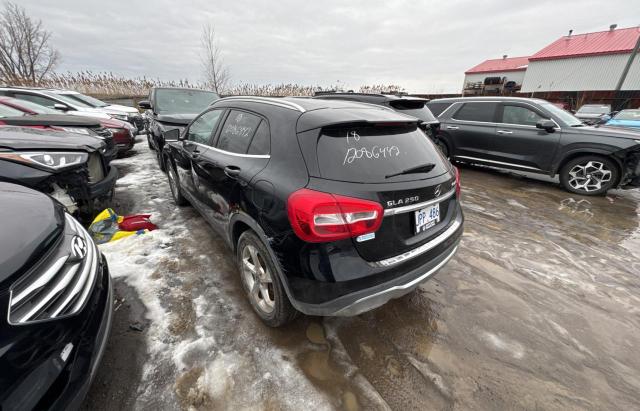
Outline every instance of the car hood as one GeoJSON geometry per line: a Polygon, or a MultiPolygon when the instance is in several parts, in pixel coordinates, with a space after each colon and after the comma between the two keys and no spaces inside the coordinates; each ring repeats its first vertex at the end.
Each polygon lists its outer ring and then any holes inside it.
{"type": "Polygon", "coordinates": [[[102,108],[106,110],[120,112],[129,114],[132,113],[139,114],[139,112],[136,108],[128,106],[114,104],[110,104],[107,106],[102,108]]]}
{"type": "Polygon", "coordinates": [[[74,116],[83,117],[88,117],[100,119],[108,119],[112,118],[110,115],[105,112],[88,109],[90,111],[78,110],[70,111],[67,113],[74,116]]]}
{"type": "Polygon", "coordinates": [[[631,127],[640,128],[640,121],[634,120],[621,120],[611,119],[613,120],[609,120],[606,124],[608,126],[631,127]]]}
{"type": "Polygon", "coordinates": [[[109,119],[104,119],[100,121],[100,122],[103,127],[112,128],[127,128],[131,127],[130,123],[120,120],[113,118],[109,119]]]}
{"type": "Polygon", "coordinates": [[[640,131],[630,129],[621,127],[613,127],[609,125],[605,125],[603,126],[588,126],[578,127],[572,128],[572,131],[576,131],[582,134],[585,134],[602,137],[618,138],[632,140],[640,142],[640,131]]]}
{"type": "Polygon", "coordinates": [[[15,274],[21,274],[32,264],[32,260],[42,255],[55,239],[61,234],[64,227],[64,216],[61,205],[46,195],[34,190],[18,185],[0,182],[0,207],[2,211],[0,237],[0,289],[6,289],[10,284],[1,284],[15,274]]]}
{"type": "Polygon", "coordinates": [[[87,127],[95,127],[100,125],[99,120],[88,117],[73,116],[62,114],[48,114],[44,115],[31,115],[15,117],[8,117],[2,118],[2,122],[8,125],[17,126],[64,126],[87,127]]]}
{"type": "Polygon", "coordinates": [[[100,149],[104,144],[103,140],[97,137],[80,134],[23,127],[6,126],[0,128],[0,149],[21,150],[76,150],[80,149],[90,152],[100,149]]]}
{"type": "Polygon", "coordinates": [[[163,123],[181,124],[186,125],[190,123],[199,113],[187,114],[161,114],[157,115],[156,120],[163,123]]]}

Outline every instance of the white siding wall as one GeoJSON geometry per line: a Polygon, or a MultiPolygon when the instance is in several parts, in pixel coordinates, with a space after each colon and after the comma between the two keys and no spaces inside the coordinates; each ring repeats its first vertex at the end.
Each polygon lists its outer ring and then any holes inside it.
{"type": "Polygon", "coordinates": [[[521,70],[519,71],[491,72],[489,73],[476,73],[466,74],[464,82],[463,87],[469,82],[483,82],[486,77],[506,77],[508,81],[514,81],[518,84],[522,84],[522,82],[525,76],[525,70],[521,70]]]}
{"type": "MultiPolygon", "coordinates": [[[[622,72],[631,54],[611,54],[605,55],[551,60],[530,61],[527,69],[521,92],[554,91],[581,91],[614,90],[622,72]]],[[[631,67],[622,90],[640,90],[640,55],[637,55],[631,67]]]]}

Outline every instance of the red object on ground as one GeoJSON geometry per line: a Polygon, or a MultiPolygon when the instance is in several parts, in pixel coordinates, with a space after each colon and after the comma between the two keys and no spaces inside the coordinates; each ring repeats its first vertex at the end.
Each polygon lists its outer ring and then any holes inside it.
{"type": "Polygon", "coordinates": [[[122,221],[118,223],[120,230],[127,231],[132,231],[147,230],[152,231],[159,228],[149,220],[150,214],[142,214],[140,215],[136,215],[124,216],[122,221]]]}

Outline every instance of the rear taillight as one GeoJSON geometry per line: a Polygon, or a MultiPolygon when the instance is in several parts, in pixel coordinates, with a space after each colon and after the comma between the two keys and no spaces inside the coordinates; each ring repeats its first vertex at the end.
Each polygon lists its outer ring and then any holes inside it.
{"type": "Polygon", "coordinates": [[[459,197],[461,191],[460,178],[460,173],[458,168],[456,167],[454,167],[455,171],[455,179],[456,195],[459,197]]]}
{"type": "Polygon", "coordinates": [[[380,227],[383,217],[383,210],[381,205],[376,202],[316,191],[308,189],[300,189],[289,196],[287,206],[288,217],[294,231],[298,237],[307,242],[325,242],[339,240],[374,232],[380,227]]]}

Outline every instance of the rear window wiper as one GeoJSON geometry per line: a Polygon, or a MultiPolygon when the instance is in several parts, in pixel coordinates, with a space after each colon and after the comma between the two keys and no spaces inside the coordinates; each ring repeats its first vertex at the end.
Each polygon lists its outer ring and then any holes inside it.
{"type": "Polygon", "coordinates": [[[431,163],[428,163],[416,166],[401,171],[396,173],[390,174],[385,176],[385,178],[390,178],[396,176],[407,174],[418,173],[426,173],[431,171],[435,166],[435,164],[431,163]]]}

